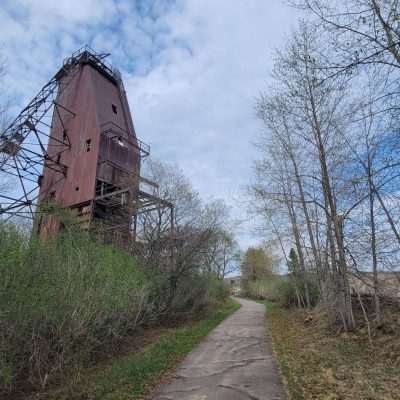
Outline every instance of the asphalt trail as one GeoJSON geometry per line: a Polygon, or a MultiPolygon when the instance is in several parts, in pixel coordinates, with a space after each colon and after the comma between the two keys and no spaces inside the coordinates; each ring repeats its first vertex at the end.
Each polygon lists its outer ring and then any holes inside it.
{"type": "Polygon", "coordinates": [[[153,397],[153,400],[283,400],[287,398],[281,380],[272,351],[270,336],[266,335],[265,320],[265,306],[249,300],[236,299],[242,304],[241,308],[215,328],[199,346],[189,354],[176,370],[170,382],[160,386],[153,397]]]}

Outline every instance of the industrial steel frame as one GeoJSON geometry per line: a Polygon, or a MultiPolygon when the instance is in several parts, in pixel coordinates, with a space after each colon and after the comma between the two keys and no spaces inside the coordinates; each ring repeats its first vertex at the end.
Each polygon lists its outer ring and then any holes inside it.
{"type": "MultiPolygon", "coordinates": [[[[60,161],[62,153],[70,149],[70,143],[64,121],[75,117],[75,113],[56,101],[58,95],[65,90],[79,70],[79,59],[84,54],[104,72],[113,77],[119,73],[103,60],[110,54],[100,54],[85,46],[72,54],[72,56],[64,60],[62,68],[56,74],[40,91],[5,130],[0,135],[0,180],[2,174],[15,178],[20,195],[8,195],[6,190],[0,186],[0,220],[7,221],[16,217],[34,220],[38,214],[43,212],[40,206],[39,189],[44,167],[51,169],[60,175],[54,184],[55,185],[66,177],[68,167],[60,161]],[[50,132],[56,120],[54,118],[58,119],[63,130],[62,135],[63,140],[59,140],[52,136],[52,142],[49,144],[50,132]],[[47,150],[52,146],[52,151],[47,150]]],[[[166,208],[170,210],[171,233],[174,231],[174,209],[173,204],[150,193],[127,186],[94,198],[92,206],[98,201],[116,201],[123,205],[123,197],[129,194],[130,202],[125,206],[133,210],[133,225],[132,240],[136,240],[136,227],[137,215],[144,212],[151,212],[158,209],[166,208]]],[[[140,160],[150,154],[150,147],[138,139],[138,148],[140,155],[140,160]]],[[[155,183],[141,177],[137,177],[138,181],[157,187],[155,183]]],[[[119,223],[106,227],[110,229],[118,229],[119,223]]],[[[105,129],[113,130],[109,127],[105,129]]]]}

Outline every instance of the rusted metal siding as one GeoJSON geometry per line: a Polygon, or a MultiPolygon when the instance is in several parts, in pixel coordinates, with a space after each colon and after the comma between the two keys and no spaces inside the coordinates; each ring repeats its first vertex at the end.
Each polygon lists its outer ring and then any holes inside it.
{"type": "MultiPolygon", "coordinates": [[[[46,198],[50,195],[48,188],[51,187],[51,191],[55,192],[55,201],[61,206],[69,206],[91,200],[94,196],[94,190],[97,160],[100,137],[95,96],[96,94],[92,79],[92,68],[84,65],[71,83],[67,90],[55,101],[68,107],[75,113],[75,117],[70,119],[65,126],[70,144],[70,149],[62,154],[60,161],[67,166],[67,176],[57,184],[52,184],[60,177],[48,168],[45,169],[41,191],[46,198]],[[91,151],[86,151],[86,140],[91,140],[91,151]]],[[[57,115],[53,115],[53,127],[51,131],[51,136],[61,138],[63,134],[63,128],[58,121],[57,115]]],[[[49,140],[48,152],[52,150],[49,140]]]]}
{"type": "MultiPolygon", "coordinates": [[[[97,178],[119,187],[130,186],[133,191],[137,189],[140,163],[140,154],[126,97],[122,85],[110,80],[99,71],[89,64],[82,63],[79,70],[68,87],[56,101],[74,112],[75,116],[71,118],[62,126],[57,116],[53,115],[51,134],[48,146],[48,153],[54,152],[55,144],[53,137],[62,140],[65,127],[70,144],[70,148],[61,155],[60,162],[67,167],[66,177],[58,182],[59,176],[49,168],[44,169],[40,192],[41,202],[50,199],[62,207],[72,207],[94,201],[96,195],[95,190],[97,178]]],[[[39,228],[43,231],[54,230],[53,222],[49,220],[39,228]]]]}

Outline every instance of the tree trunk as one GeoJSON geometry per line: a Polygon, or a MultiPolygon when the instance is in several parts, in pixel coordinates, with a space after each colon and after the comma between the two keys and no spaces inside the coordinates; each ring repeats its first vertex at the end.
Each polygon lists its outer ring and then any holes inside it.
{"type": "Polygon", "coordinates": [[[374,194],[372,180],[371,162],[371,158],[368,153],[368,163],[367,167],[368,179],[369,201],[370,220],[371,236],[371,249],[372,253],[373,273],[374,300],[375,307],[376,321],[378,325],[381,325],[382,318],[381,315],[381,310],[379,292],[378,267],[377,259],[376,242],[376,231],[374,209],[374,194]]]}
{"type": "Polygon", "coordinates": [[[322,189],[326,198],[329,209],[329,216],[332,222],[334,236],[337,248],[338,258],[338,273],[335,280],[338,291],[338,297],[340,309],[339,311],[342,319],[345,330],[355,330],[355,322],[352,309],[352,305],[350,291],[347,274],[347,267],[345,255],[343,236],[343,218],[337,214],[336,206],[329,175],[324,143],[322,136],[319,119],[317,115],[312,84],[308,83],[310,106],[311,106],[313,131],[318,151],[321,172],[322,184],[322,189]]]}
{"type": "Polygon", "coordinates": [[[287,193],[284,188],[284,194],[292,227],[293,234],[295,239],[295,243],[299,258],[299,263],[303,282],[304,286],[304,292],[306,305],[308,308],[311,307],[311,303],[309,289],[307,281],[306,271],[305,264],[304,255],[301,243],[300,233],[298,228],[297,219],[293,205],[292,195],[287,193]]]}

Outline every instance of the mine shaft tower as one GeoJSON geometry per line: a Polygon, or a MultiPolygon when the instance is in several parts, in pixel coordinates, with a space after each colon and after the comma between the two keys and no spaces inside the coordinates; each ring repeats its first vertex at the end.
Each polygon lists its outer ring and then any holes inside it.
{"type": "Polygon", "coordinates": [[[62,67],[0,136],[0,173],[14,177],[12,190],[0,190],[0,218],[5,219],[15,216],[34,218],[36,231],[43,237],[56,233],[60,229],[59,222],[56,218],[43,212],[49,204],[70,209],[83,229],[94,230],[101,233],[107,241],[125,242],[135,238],[137,217],[139,213],[168,207],[171,218],[171,229],[173,229],[173,204],[141,188],[145,185],[154,189],[156,185],[140,176],[141,160],[149,155],[151,148],[137,138],[120,73],[105,61],[107,54],[99,54],[86,46],[65,60],[62,67]]]}

